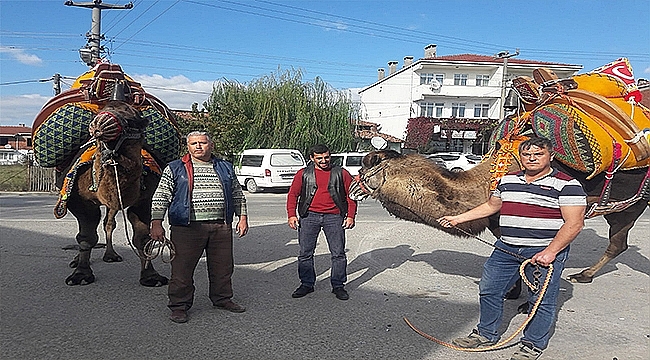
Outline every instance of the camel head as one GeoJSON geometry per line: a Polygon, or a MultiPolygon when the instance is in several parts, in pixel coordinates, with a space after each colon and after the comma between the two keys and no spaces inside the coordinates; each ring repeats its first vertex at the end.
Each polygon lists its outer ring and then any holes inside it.
{"type": "Polygon", "coordinates": [[[362,161],[362,167],[359,171],[359,173],[351,185],[349,191],[349,197],[354,200],[361,201],[376,192],[383,184],[386,179],[384,175],[384,167],[387,160],[404,156],[393,150],[381,150],[379,151],[374,151],[366,155],[362,161]]]}
{"type": "MultiPolygon", "coordinates": [[[[360,202],[369,196],[378,201],[393,215],[399,218],[432,226],[454,235],[465,236],[457,231],[441,227],[436,220],[445,215],[454,215],[468,210],[486,201],[489,194],[490,162],[483,162],[470,170],[458,173],[453,173],[436,165],[432,162],[419,154],[403,155],[391,150],[382,150],[369,153],[362,159],[362,167],[349,189],[349,197],[360,202]]],[[[473,234],[479,233],[488,226],[488,219],[483,219],[463,224],[460,228],[473,234]]]]}
{"type": "Polygon", "coordinates": [[[129,139],[140,139],[148,123],[148,119],[142,117],[140,111],[123,101],[110,101],[94,118],[89,125],[89,131],[91,136],[96,139],[107,142],[113,141],[123,137],[129,139]]]}

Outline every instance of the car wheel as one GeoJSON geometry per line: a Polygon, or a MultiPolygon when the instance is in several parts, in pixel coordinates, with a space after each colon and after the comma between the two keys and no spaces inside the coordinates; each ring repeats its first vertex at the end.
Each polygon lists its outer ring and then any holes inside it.
{"type": "Polygon", "coordinates": [[[257,185],[254,179],[248,179],[245,184],[248,191],[248,192],[252,193],[256,193],[260,191],[261,190],[257,185]]]}
{"type": "Polygon", "coordinates": [[[454,169],[453,167],[450,171],[455,173],[462,172],[463,170],[462,168],[456,167],[454,169]]]}

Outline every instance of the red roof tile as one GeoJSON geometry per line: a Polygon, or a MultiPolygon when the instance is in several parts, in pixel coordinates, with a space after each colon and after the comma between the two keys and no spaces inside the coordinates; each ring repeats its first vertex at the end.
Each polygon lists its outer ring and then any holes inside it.
{"type": "Polygon", "coordinates": [[[23,134],[27,134],[31,135],[31,127],[23,126],[0,126],[0,135],[10,135],[23,134]]]}
{"type": "MultiPolygon", "coordinates": [[[[457,54],[455,55],[448,55],[426,58],[422,59],[429,61],[454,61],[477,62],[488,62],[500,64],[503,63],[503,59],[493,56],[473,54],[457,54]]],[[[531,60],[521,59],[512,57],[508,59],[508,64],[523,64],[546,65],[571,66],[580,66],[580,65],[550,62],[531,60]]]]}

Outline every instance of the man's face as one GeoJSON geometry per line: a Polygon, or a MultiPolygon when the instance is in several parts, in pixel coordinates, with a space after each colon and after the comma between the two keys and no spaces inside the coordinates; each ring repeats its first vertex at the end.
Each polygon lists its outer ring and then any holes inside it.
{"type": "Polygon", "coordinates": [[[196,136],[190,136],[188,139],[188,151],[193,158],[203,161],[209,161],[211,157],[211,153],[213,148],[212,142],[208,140],[208,137],[204,135],[200,135],[196,136]]]}
{"type": "Polygon", "coordinates": [[[323,153],[316,153],[312,155],[310,155],[310,158],[314,163],[316,167],[322,170],[327,170],[330,168],[331,164],[330,152],[327,152],[323,153]]]}
{"type": "Polygon", "coordinates": [[[537,172],[543,171],[550,168],[550,164],[552,160],[552,157],[548,149],[542,148],[536,146],[532,146],[526,150],[522,149],[520,153],[520,157],[523,168],[528,171],[537,172]]]}

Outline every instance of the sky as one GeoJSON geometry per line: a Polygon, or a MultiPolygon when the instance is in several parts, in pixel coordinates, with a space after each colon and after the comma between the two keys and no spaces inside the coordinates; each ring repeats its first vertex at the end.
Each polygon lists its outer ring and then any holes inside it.
{"type": "MultiPolygon", "coordinates": [[[[300,71],[305,82],[320,78],[333,88],[341,90],[362,88],[376,82],[379,67],[388,70],[387,61],[395,60],[401,68],[404,56],[424,57],[424,46],[436,43],[438,55],[469,54],[493,55],[499,52],[520,50],[518,58],[522,59],[582,65],[586,72],[622,57],[629,58],[636,78],[650,78],[650,1],[572,0],[550,1],[480,0],[471,1],[367,0],[133,0],[134,8],[127,10],[102,10],[101,32],[104,36],[105,58],[112,63],[120,64],[127,74],[142,84],[146,91],[163,100],[171,109],[190,110],[192,103],[203,104],[208,98],[214,83],[221,80],[249,83],[262,77],[290,70],[300,71]]],[[[63,76],[62,90],[68,89],[76,77],[89,69],[80,59],[78,50],[86,45],[86,33],[90,31],[92,10],[86,8],[64,5],[64,0],[0,0],[0,125],[31,125],[40,108],[54,95],[51,78],[57,73],[63,76]]],[[[104,0],[104,4],[125,5],[125,0],[104,0]]]]}

